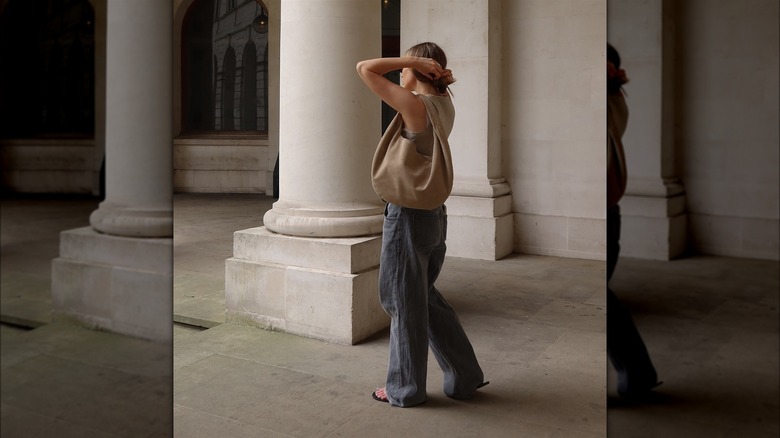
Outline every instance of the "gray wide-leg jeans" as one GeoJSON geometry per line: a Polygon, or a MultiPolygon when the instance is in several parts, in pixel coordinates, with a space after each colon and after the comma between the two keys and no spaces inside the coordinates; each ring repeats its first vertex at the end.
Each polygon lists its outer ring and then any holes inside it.
{"type": "Polygon", "coordinates": [[[444,394],[462,400],[473,397],[484,377],[473,350],[456,314],[434,286],[444,261],[446,249],[445,243],[447,228],[446,206],[432,210],[418,210],[387,204],[385,212],[379,279],[380,302],[383,308],[391,317],[389,364],[386,386],[387,397],[392,405],[407,407],[426,401],[426,386],[428,347],[430,347],[444,374],[444,394]]]}

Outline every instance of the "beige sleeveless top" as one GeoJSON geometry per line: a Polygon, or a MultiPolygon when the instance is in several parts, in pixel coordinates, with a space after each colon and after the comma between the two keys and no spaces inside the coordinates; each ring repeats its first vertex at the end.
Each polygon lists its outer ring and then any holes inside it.
{"type": "MultiPolygon", "coordinates": [[[[403,127],[401,131],[401,136],[411,141],[415,144],[418,153],[429,157],[432,155],[434,142],[434,130],[430,115],[426,113],[426,128],[420,132],[413,132],[403,127]]],[[[427,98],[434,101],[439,101],[439,107],[448,108],[439,116],[443,116],[449,120],[443,121],[446,127],[447,135],[452,128],[452,124],[454,117],[454,112],[449,96],[445,96],[423,95],[427,98]]]]}
{"type": "Polygon", "coordinates": [[[413,132],[403,127],[401,133],[402,137],[414,142],[418,153],[427,156],[431,156],[432,152],[434,139],[433,126],[430,121],[430,119],[426,114],[427,123],[426,128],[420,132],[413,132]]]}
{"type": "Polygon", "coordinates": [[[624,150],[622,142],[622,137],[626,129],[628,118],[628,108],[622,93],[607,94],[607,207],[611,207],[617,204],[625,192],[627,183],[627,170],[624,150]]]}

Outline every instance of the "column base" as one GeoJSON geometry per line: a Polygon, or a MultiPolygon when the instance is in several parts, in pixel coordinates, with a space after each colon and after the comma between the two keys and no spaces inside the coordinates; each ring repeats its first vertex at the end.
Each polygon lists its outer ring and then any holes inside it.
{"type": "Polygon", "coordinates": [[[620,202],[621,214],[620,256],[659,260],[671,260],[684,254],[687,244],[687,216],[685,212],[685,195],[681,193],[671,196],[647,196],[625,195],[620,202]]]}
{"type": "Polygon", "coordinates": [[[494,198],[463,196],[451,196],[447,201],[448,221],[447,256],[485,260],[498,260],[513,252],[513,216],[511,210],[511,195],[504,195],[494,198]]]}
{"type": "Polygon", "coordinates": [[[602,219],[530,214],[518,212],[514,214],[514,221],[516,231],[514,249],[518,253],[593,260],[606,260],[606,221],[602,219]]]}
{"type": "Polygon", "coordinates": [[[446,202],[448,217],[447,256],[487,260],[497,260],[513,252],[513,221],[510,188],[504,178],[472,179],[458,179],[454,182],[452,194],[446,202]]]}
{"type": "Polygon", "coordinates": [[[688,220],[690,227],[690,245],[692,250],[698,253],[731,257],[761,259],[766,260],[780,260],[780,223],[779,219],[750,218],[689,213],[688,220]]]}
{"type": "Polygon", "coordinates": [[[103,233],[117,236],[158,238],[163,237],[173,237],[173,217],[171,208],[131,207],[104,201],[99,206],[90,216],[90,223],[94,229],[103,233]]]}
{"type": "Polygon", "coordinates": [[[315,206],[304,206],[282,201],[276,201],[272,209],[268,210],[263,217],[263,223],[270,231],[290,236],[309,237],[347,237],[368,236],[381,234],[384,221],[383,206],[371,204],[338,204],[315,206]]]}
{"type": "Polygon", "coordinates": [[[146,239],[111,236],[98,233],[89,226],[62,232],[60,236],[60,256],[52,261],[52,288],[53,319],[70,319],[90,327],[161,342],[172,342],[172,239],[146,239]]]}
{"type": "Polygon", "coordinates": [[[384,329],[389,325],[389,318],[379,304],[378,286],[379,258],[381,247],[381,237],[333,238],[314,238],[290,236],[273,233],[265,227],[260,227],[234,232],[234,256],[226,260],[225,275],[226,322],[249,325],[347,345],[355,344],[384,329]]]}

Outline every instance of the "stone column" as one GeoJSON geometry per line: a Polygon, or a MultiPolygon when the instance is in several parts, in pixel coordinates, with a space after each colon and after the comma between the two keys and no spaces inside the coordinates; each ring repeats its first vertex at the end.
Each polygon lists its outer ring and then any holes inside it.
{"type": "Polygon", "coordinates": [[[121,333],[167,342],[172,338],[172,158],[172,9],[169,3],[157,0],[108,0],[107,4],[106,71],[106,197],[89,219],[92,226],[61,233],[60,257],[53,261],[52,290],[55,316],[72,318],[93,326],[121,333]]]}
{"type": "Polygon", "coordinates": [[[383,204],[373,191],[370,180],[370,163],[380,136],[380,102],[358,78],[354,67],[359,60],[381,56],[381,3],[361,0],[290,0],[281,2],[281,23],[268,22],[271,27],[281,25],[280,70],[284,75],[280,80],[279,132],[281,197],[263,219],[265,226],[236,232],[234,236],[234,256],[226,262],[226,313],[228,321],[246,323],[340,343],[352,344],[384,328],[389,321],[379,306],[377,287],[383,204]]]}
{"type": "Polygon", "coordinates": [[[452,196],[446,202],[448,209],[448,255],[458,257],[497,260],[513,252],[513,226],[510,188],[502,175],[501,107],[502,103],[501,26],[501,2],[496,0],[479,0],[466,3],[458,0],[442,1],[425,1],[403,2],[401,10],[401,51],[422,41],[432,41],[442,46],[448,57],[448,64],[458,81],[453,86],[456,115],[455,124],[450,139],[454,164],[455,178],[452,196]]]}
{"type": "Polygon", "coordinates": [[[623,139],[627,162],[628,182],[626,193],[620,203],[622,218],[621,243],[621,256],[667,260],[680,256],[685,250],[686,230],[685,190],[678,176],[675,162],[674,41],[674,0],[655,2],[610,0],[608,4],[608,41],[620,52],[622,64],[630,81],[626,86],[629,115],[627,130],[623,139]]]}

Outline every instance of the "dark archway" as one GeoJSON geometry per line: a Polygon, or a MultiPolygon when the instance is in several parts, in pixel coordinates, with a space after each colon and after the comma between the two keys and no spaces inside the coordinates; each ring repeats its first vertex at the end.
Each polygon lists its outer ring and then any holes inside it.
{"type": "MultiPolygon", "coordinates": [[[[400,18],[401,0],[386,0],[382,2],[382,57],[396,57],[400,56],[400,18]]],[[[396,111],[384,102],[382,102],[382,134],[395,116],[396,111]]],[[[386,77],[396,83],[400,83],[400,73],[396,71],[387,74],[386,77]]]]}
{"type": "Polygon", "coordinates": [[[212,43],[212,31],[214,11],[214,0],[196,0],[189,8],[183,22],[182,31],[182,131],[186,133],[214,131],[214,90],[215,76],[211,76],[215,70],[212,43]]]}
{"type": "Polygon", "coordinates": [[[222,104],[221,119],[221,130],[235,130],[235,108],[234,104],[235,100],[236,62],[235,52],[232,47],[228,47],[222,65],[222,81],[221,100],[222,104]]]}
{"type": "Polygon", "coordinates": [[[267,70],[265,57],[257,49],[267,46],[267,25],[259,26],[254,18],[268,13],[261,1],[211,0],[194,0],[187,10],[182,23],[181,56],[181,134],[186,135],[233,133],[239,131],[249,134],[267,132],[267,70]]]}
{"type": "Polygon", "coordinates": [[[245,46],[242,61],[242,68],[241,107],[241,130],[246,131],[256,131],[258,128],[257,118],[258,112],[258,101],[257,90],[258,86],[257,75],[257,58],[255,45],[250,39],[245,46]]]}

